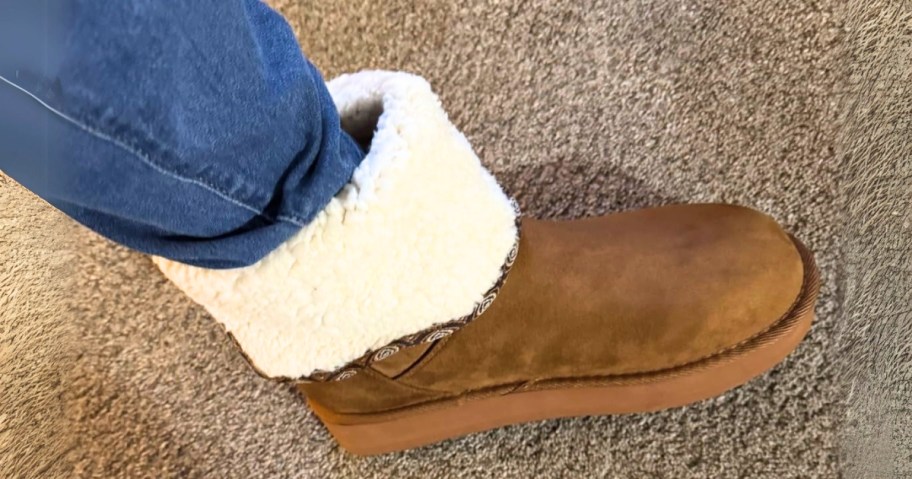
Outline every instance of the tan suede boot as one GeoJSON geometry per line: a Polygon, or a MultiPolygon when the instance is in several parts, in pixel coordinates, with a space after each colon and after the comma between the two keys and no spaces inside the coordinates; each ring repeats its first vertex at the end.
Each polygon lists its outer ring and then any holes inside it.
{"type": "Polygon", "coordinates": [[[237,270],[206,270],[157,259],[163,272],[222,322],[256,370],[268,377],[297,382],[312,408],[343,447],[357,454],[373,454],[405,449],[513,423],[567,416],[644,412],[679,406],[720,394],[773,367],[798,345],[810,327],[820,281],[811,253],[767,216],[746,208],[726,205],[676,205],[566,222],[522,220],[462,137],[451,125],[424,80],[402,73],[368,72],[340,78],[329,84],[346,129],[371,148],[351,183],[313,223],[257,265],[237,270]]]}

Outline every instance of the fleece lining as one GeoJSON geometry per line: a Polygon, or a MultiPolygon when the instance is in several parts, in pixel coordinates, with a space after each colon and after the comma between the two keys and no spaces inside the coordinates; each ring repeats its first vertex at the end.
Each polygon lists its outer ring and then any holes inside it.
{"type": "Polygon", "coordinates": [[[515,212],[507,196],[477,158],[465,137],[450,122],[426,80],[401,72],[368,71],[340,77],[327,84],[346,128],[355,138],[370,142],[369,151],[349,182],[311,223],[256,264],[244,268],[220,270],[195,267],[160,258],[154,260],[165,275],[203,307],[233,335],[255,368],[265,375],[278,378],[301,378],[318,371],[331,371],[399,338],[470,313],[496,281],[516,238],[515,212]]]}

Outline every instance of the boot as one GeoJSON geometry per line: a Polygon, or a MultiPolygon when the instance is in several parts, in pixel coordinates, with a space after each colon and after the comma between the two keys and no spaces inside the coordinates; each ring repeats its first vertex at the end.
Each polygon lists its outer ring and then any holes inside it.
{"type": "Polygon", "coordinates": [[[667,206],[574,221],[545,221],[523,218],[475,155],[465,138],[451,125],[429,85],[419,77],[395,72],[362,72],[328,83],[345,129],[370,150],[350,182],[311,224],[254,266],[232,270],[211,270],[155,259],[162,271],[221,323],[256,371],[265,377],[294,382],[340,445],[359,455],[402,450],[504,425],[559,417],[646,412],[680,406],[721,394],[774,366],[799,344],[812,322],[820,280],[811,253],[769,217],[744,207],[716,204],[667,206]]]}

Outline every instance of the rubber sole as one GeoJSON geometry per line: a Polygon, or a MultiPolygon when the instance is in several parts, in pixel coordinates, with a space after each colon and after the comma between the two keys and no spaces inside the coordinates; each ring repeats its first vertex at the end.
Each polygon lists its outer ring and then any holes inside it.
{"type": "Polygon", "coordinates": [[[743,342],[716,354],[679,367],[654,372],[605,377],[564,379],[537,383],[532,386],[483,391],[390,412],[371,415],[342,415],[334,413],[311,400],[309,404],[341,446],[353,454],[372,455],[414,448],[452,438],[513,424],[554,418],[649,412],[682,406],[719,395],[744,383],[775,366],[797,347],[810,328],[820,284],[819,274],[811,253],[797,239],[792,238],[803,260],[805,273],[802,290],[790,311],[764,331],[743,342]]]}

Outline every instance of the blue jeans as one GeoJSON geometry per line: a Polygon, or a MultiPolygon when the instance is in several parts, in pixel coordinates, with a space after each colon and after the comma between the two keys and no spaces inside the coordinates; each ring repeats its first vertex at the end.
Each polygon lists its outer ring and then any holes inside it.
{"type": "Polygon", "coordinates": [[[291,30],[282,17],[258,0],[86,0],[61,2],[5,1],[0,14],[0,169],[73,218],[102,235],[136,250],[211,269],[252,265],[310,221],[347,182],[366,153],[340,126],[339,117],[319,71],[305,59],[291,30]]]}

